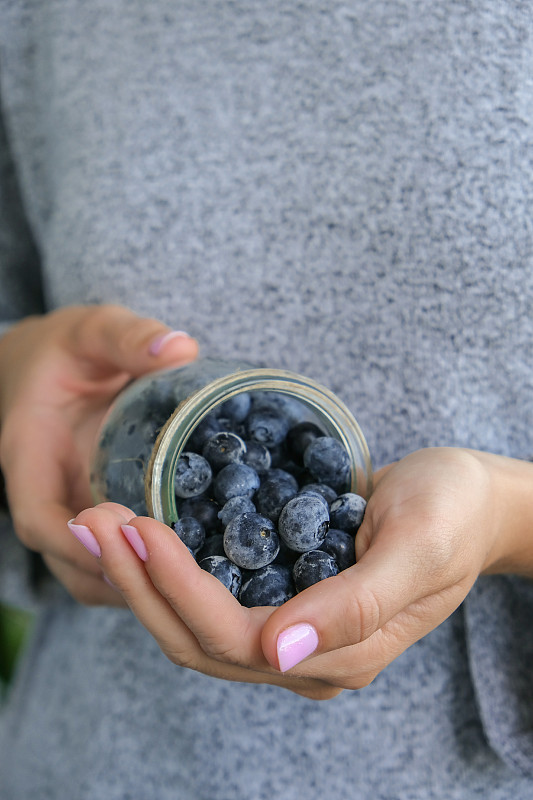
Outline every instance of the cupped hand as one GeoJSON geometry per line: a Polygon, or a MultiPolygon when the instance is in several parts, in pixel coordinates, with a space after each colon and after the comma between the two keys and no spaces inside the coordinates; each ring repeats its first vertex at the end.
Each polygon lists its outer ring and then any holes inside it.
{"type": "Polygon", "coordinates": [[[178,664],[231,680],[273,683],[314,698],[327,699],[342,690],[364,687],[400,653],[437,626],[458,607],[481,572],[530,570],[533,559],[531,542],[520,544],[530,509],[533,465],[496,456],[451,448],[420,450],[377,474],[375,488],[356,539],[357,564],[347,570],[305,590],[279,608],[244,608],[215,578],[201,569],[171,528],[149,518],[132,518],[129,509],[108,503],[83,511],[75,520],[98,542],[100,566],[169,658],[178,664]]]}
{"type": "Polygon", "coordinates": [[[151,518],[145,517],[132,518],[131,510],[116,503],[103,503],[79,513],[74,522],[77,535],[84,539],[94,554],[96,544],[99,554],[96,559],[107,577],[121,594],[139,620],[155,638],[165,655],[176,664],[219,678],[250,683],[267,683],[287,688],[299,694],[318,699],[330,698],[340,691],[336,688],[312,677],[284,676],[277,667],[269,664],[262,650],[261,635],[265,622],[275,609],[266,607],[249,609],[242,606],[217,578],[200,568],[187,548],[171,528],[151,518]]]}
{"type": "Polygon", "coordinates": [[[70,307],[39,317],[28,318],[14,326],[0,341],[0,463],[4,475],[9,506],[17,534],[28,548],[41,553],[49,568],[75,598],[83,603],[123,605],[122,597],[105,583],[101,568],[68,532],[65,522],[92,503],[89,485],[89,460],[97,430],[112,399],[130,379],[154,370],[183,364],[194,359],[198,348],[195,340],[152,319],[140,317],[120,305],[70,307]]]}
{"type": "Polygon", "coordinates": [[[356,541],[356,565],[341,573],[304,591],[270,616],[262,633],[262,646],[268,661],[296,675],[312,675],[340,687],[354,689],[367,685],[404,650],[438,626],[460,605],[481,573],[512,572],[532,575],[533,565],[533,537],[530,531],[533,508],[533,464],[480,452],[456,448],[430,448],[416,452],[379,472],[356,541]]]}

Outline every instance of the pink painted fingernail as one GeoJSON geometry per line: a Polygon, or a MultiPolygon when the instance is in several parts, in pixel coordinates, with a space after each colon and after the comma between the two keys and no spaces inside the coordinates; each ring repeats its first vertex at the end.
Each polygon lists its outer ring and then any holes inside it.
{"type": "Polygon", "coordinates": [[[175,330],[161,335],[154,339],[149,348],[149,353],[154,356],[158,356],[168,341],[177,338],[192,338],[185,331],[175,330]]]}
{"type": "Polygon", "coordinates": [[[125,537],[138,556],[143,561],[147,561],[148,557],[148,553],[145,544],[136,528],[132,525],[124,524],[120,526],[125,537]]]}
{"type": "Polygon", "coordinates": [[[292,625],[279,635],[277,642],[277,650],[279,666],[281,672],[285,672],[293,667],[315,651],[318,645],[318,635],[316,629],[311,625],[307,623],[292,625]]]}
{"type": "Polygon", "coordinates": [[[77,524],[70,520],[67,524],[70,530],[74,535],[92,555],[98,558],[101,556],[101,549],[99,543],[90,529],[86,526],[81,524],[77,524]]]}

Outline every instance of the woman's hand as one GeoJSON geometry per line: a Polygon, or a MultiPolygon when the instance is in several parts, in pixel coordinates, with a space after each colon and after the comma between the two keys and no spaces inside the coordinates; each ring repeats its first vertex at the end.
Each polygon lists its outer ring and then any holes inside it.
{"type": "Polygon", "coordinates": [[[16,531],[26,547],[41,553],[49,568],[77,600],[90,604],[123,604],[122,598],[105,583],[100,567],[68,532],[65,523],[92,502],[89,487],[89,459],[97,430],[110,402],[121,388],[132,378],[154,370],[186,363],[197,356],[197,343],[185,334],[170,330],[159,321],[139,317],[121,306],[85,306],[66,308],[41,317],[31,317],[14,326],[0,341],[0,462],[6,483],[7,496],[16,531]]]}
{"type": "Polygon", "coordinates": [[[445,448],[419,451],[377,473],[375,489],[356,539],[357,564],[336,576],[311,587],[278,608],[244,608],[215,578],[202,570],[171,528],[149,518],[133,518],[125,507],[107,503],[84,511],[75,519],[99,542],[101,567],[169,658],[178,664],[227,679],[273,683],[314,698],[329,698],[344,688],[355,689],[366,685],[400,653],[438,625],[458,607],[481,571],[519,571],[533,575],[533,547],[529,530],[533,507],[533,465],[465,450],[445,448]]]}

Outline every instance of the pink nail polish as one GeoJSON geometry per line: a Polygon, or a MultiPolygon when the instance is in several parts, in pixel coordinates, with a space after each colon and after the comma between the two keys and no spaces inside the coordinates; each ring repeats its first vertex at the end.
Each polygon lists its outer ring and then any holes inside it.
{"type": "Polygon", "coordinates": [[[131,525],[124,524],[120,526],[125,537],[138,556],[143,561],[147,561],[148,557],[148,553],[145,544],[140,535],[135,527],[131,525]]]}
{"type": "Polygon", "coordinates": [[[159,336],[152,342],[149,348],[149,353],[154,356],[158,356],[168,341],[177,338],[192,338],[185,331],[175,330],[159,336]]]}
{"type": "Polygon", "coordinates": [[[81,524],[77,524],[70,520],[67,524],[70,530],[74,535],[92,555],[98,558],[101,556],[101,549],[99,543],[90,529],[86,526],[81,524]]]}
{"type": "Polygon", "coordinates": [[[279,635],[277,642],[277,650],[279,666],[281,672],[285,672],[293,667],[315,651],[318,645],[318,636],[317,632],[313,626],[307,623],[303,623],[294,625],[288,628],[279,635]]]}

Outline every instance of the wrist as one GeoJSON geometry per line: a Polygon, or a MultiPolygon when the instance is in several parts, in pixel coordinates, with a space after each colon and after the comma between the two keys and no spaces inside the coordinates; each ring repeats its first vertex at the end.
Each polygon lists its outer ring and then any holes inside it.
{"type": "Polygon", "coordinates": [[[491,472],[492,488],[494,499],[494,528],[493,541],[490,547],[482,570],[482,574],[515,574],[533,578],[533,463],[511,458],[489,454],[479,454],[491,472]]]}

